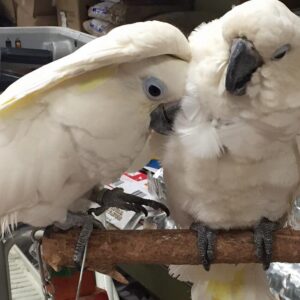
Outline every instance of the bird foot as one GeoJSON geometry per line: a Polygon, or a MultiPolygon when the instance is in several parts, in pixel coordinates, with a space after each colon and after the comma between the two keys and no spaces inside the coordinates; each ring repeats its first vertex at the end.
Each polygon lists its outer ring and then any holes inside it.
{"type": "Polygon", "coordinates": [[[125,193],[122,188],[115,188],[112,190],[106,189],[98,190],[94,190],[90,198],[90,200],[101,205],[97,208],[93,208],[89,209],[88,213],[93,213],[98,216],[104,212],[111,207],[115,207],[126,210],[131,211],[138,213],[142,212],[146,216],[149,214],[144,206],[150,207],[156,210],[160,210],[164,211],[169,216],[169,210],[166,206],[159,202],[152,200],[148,199],[144,199],[137,196],[125,193]]]}
{"type": "Polygon", "coordinates": [[[81,213],[76,213],[68,212],[66,221],[63,223],[54,223],[54,229],[59,229],[65,231],[72,228],[77,227],[82,227],[75,247],[73,258],[74,263],[77,268],[80,269],[82,265],[85,248],[88,243],[89,238],[94,228],[105,229],[102,223],[94,218],[93,216],[87,214],[81,213]]]}
{"type": "Polygon", "coordinates": [[[214,256],[214,249],[216,233],[211,229],[204,225],[200,223],[193,223],[190,228],[192,230],[196,231],[197,235],[197,246],[200,251],[201,262],[203,266],[206,271],[209,271],[212,260],[213,262],[214,256]]]}
{"type": "Polygon", "coordinates": [[[272,257],[272,248],[273,236],[273,232],[277,230],[280,226],[278,222],[273,222],[269,220],[266,218],[262,218],[260,222],[255,226],[254,231],[254,241],[256,248],[256,254],[261,262],[262,262],[264,270],[268,269],[270,265],[272,257]]]}

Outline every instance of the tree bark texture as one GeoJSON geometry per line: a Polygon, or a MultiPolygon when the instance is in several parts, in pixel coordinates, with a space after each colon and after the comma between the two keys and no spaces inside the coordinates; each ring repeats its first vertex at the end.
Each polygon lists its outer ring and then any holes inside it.
{"type": "MultiPolygon", "coordinates": [[[[197,249],[196,233],[189,230],[143,230],[139,231],[131,230],[113,230],[109,231],[99,230],[94,230],[90,239],[87,252],[87,257],[85,266],[92,270],[109,273],[115,265],[124,263],[129,264],[136,264],[140,263],[147,264],[200,264],[199,253],[197,249]]],[[[219,233],[216,240],[215,253],[215,259],[213,263],[227,263],[232,264],[258,262],[253,241],[253,233],[250,231],[229,231],[219,233]]],[[[43,257],[46,263],[56,270],[64,266],[73,266],[72,258],[75,244],[79,234],[79,230],[74,229],[66,232],[49,232],[43,237],[42,244],[42,251],[43,257]]],[[[300,231],[296,231],[286,228],[278,231],[274,234],[273,251],[273,261],[295,263],[300,261],[300,231]]]]}

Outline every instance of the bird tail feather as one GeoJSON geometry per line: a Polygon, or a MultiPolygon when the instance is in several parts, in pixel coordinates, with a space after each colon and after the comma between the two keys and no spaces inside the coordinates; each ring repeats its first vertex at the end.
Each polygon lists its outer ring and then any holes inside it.
{"type": "Polygon", "coordinates": [[[177,278],[178,280],[190,282],[193,284],[191,292],[191,300],[258,300],[273,300],[277,298],[271,293],[266,275],[262,268],[262,266],[258,264],[241,264],[237,265],[221,264],[216,264],[211,266],[210,272],[205,271],[202,266],[180,265],[173,265],[169,267],[169,271],[170,275],[177,278]]]}

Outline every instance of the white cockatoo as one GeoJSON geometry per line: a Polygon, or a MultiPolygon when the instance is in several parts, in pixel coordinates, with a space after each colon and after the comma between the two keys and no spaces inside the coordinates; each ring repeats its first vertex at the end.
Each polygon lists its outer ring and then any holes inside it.
{"type": "MultiPolygon", "coordinates": [[[[149,134],[150,112],[160,104],[180,99],[183,95],[190,50],[187,39],[178,29],[166,23],[155,21],[150,21],[121,26],[115,29],[105,36],[92,41],[70,55],[31,72],[14,83],[0,95],[0,223],[2,234],[10,225],[21,222],[35,226],[46,226],[55,222],[64,222],[69,207],[95,186],[107,184],[118,178],[127,169],[142,150],[149,134]]],[[[125,203],[124,208],[137,209],[138,204],[125,203]]]]}
{"type": "MultiPolygon", "coordinates": [[[[175,120],[174,129],[175,133],[169,139],[163,161],[164,172],[171,215],[182,227],[191,227],[198,231],[200,253],[203,264],[207,270],[213,258],[214,237],[218,229],[253,228],[257,254],[267,268],[271,260],[272,232],[288,212],[291,203],[299,193],[300,167],[300,157],[297,142],[300,126],[300,19],[282,3],[276,0],[253,0],[235,7],[221,18],[199,26],[189,37],[192,55],[187,79],[186,92],[181,108],[175,120]]],[[[171,273],[183,280],[193,282],[192,300],[272,299],[264,271],[259,264],[236,265],[212,265],[209,273],[199,266],[180,266],[171,268],[171,273]]]]}

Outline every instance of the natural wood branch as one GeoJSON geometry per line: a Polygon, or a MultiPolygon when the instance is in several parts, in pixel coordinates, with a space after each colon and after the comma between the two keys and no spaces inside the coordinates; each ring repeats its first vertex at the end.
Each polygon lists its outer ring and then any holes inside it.
{"type": "MultiPolygon", "coordinates": [[[[187,230],[173,230],[113,231],[94,230],[90,239],[87,255],[86,266],[91,269],[103,272],[104,270],[110,271],[112,266],[123,263],[170,264],[199,264],[199,258],[196,245],[196,235],[193,231],[187,230]]],[[[243,263],[257,262],[253,240],[253,233],[250,231],[231,231],[218,233],[215,250],[215,259],[214,263],[228,263],[232,264],[243,263]]],[[[42,243],[42,248],[44,260],[55,269],[65,266],[73,266],[72,258],[75,244],[79,233],[79,230],[71,230],[63,233],[51,232],[44,237],[42,243]]],[[[281,262],[300,263],[300,232],[294,231],[290,229],[283,229],[275,232],[273,247],[273,261],[281,262]]]]}

